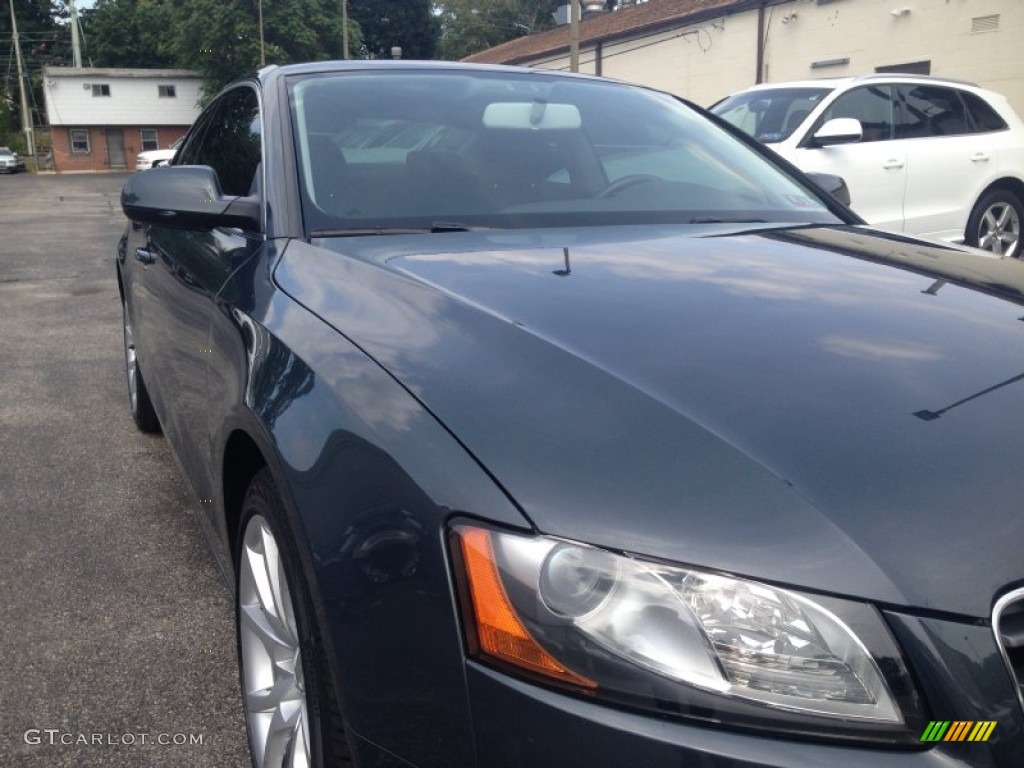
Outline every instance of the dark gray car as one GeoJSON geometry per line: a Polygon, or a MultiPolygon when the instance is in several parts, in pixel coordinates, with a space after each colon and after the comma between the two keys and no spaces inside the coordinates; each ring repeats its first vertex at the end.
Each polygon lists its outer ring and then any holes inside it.
{"type": "Polygon", "coordinates": [[[130,224],[118,255],[131,409],[141,429],[163,429],[196,495],[216,558],[236,592],[243,701],[255,765],[470,766],[809,766],[932,767],[1017,765],[1024,749],[1019,667],[1024,659],[1022,412],[1024,408],[1023,265],[872,230],[759,144],[671,96],[603,80],[542,71],[403,62],[348,62],[270,68],[223,91],[198,118],[170,168],[134,175],[121,196],[130,224]]]}

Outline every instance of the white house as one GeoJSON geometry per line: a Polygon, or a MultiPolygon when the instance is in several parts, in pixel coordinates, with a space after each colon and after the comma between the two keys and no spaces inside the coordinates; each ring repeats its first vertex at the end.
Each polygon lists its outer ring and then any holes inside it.
{"type": "Polygon", "coordinates": [[[43,72],[46,111],[50,127],[55,171],[134,169],[136,154],[141,151],[166,147],[183,135],[199,113],[201,78],[196,72],[184,70],[46,67],[43,72]]]}

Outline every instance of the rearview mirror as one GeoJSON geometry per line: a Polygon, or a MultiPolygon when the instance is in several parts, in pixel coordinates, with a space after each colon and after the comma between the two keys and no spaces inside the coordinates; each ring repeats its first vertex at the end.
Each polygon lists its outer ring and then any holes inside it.
{"type": "Polygon", "coordinates": [[[581,128],[581,116],[577,107],[571,104],[549,103],[539,99],[532,102],[502,102],[488,104],[483,113],[483,124],[486,128],[528,130],[569,130],[581,128]]]}
{"type": "Polygon", "coordinates": [[[218,227],[232,227],[251,230],[259,230],[261,223],[259,198],[255,197],[223,196],[216,174],[209,166],[169,166],[144,171],[133,176],[124,185],[121,196],[122,209],[128,218],[136,222],[181,229],[208,230],[218,227]]]}

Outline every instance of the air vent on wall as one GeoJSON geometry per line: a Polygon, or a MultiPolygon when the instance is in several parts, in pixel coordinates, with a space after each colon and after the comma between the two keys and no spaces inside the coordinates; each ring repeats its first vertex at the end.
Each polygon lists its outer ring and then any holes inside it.
{"type": "Polygon", "coordinates": [[[971,34],[997,31],[999,27],[1000,14],[993,14],[991,15],[982,16],[972,18],[971,23],[971,34]]]}
{"type": "Polygon", "coordinates": [[[91,90],[92,87],[90,83],[83,83],[83,89],[87,90],[91,90]]]}

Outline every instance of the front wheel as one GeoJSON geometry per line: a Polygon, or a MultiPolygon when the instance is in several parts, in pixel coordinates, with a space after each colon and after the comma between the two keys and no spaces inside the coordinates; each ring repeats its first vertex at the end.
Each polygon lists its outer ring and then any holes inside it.
{"type": "Polygon", "coordinates": [[[263,469],[254,477],[244,500],[237,557],[236,623],[241,684],[252,762],[255,768],[317,768],[352,765],[337,704],[325,665],[309,595],[300,571],[293,541],[286,526],[283,507],[268,469],[263,469]]]}
{"type": "Polygon", "coordinates": [[[1021,225],[1024,220],[1024,208],[1019,197],[1007,190],[997,189],[988,192],[978,201],[969,218],[965,235],[967,244],[992,252],[998,255],[1017,258],[1021,258],[1021,225]]]}
{"type": "Polygon", "coordinates": [[[133,420],[140,431],[147,433],[155,433],[160,431],[160,426],[138,363],[133,327],[130,320],[126,301],[122,304],[123,314],[123,332],[125,361],[130,410],[133,420]]]}

